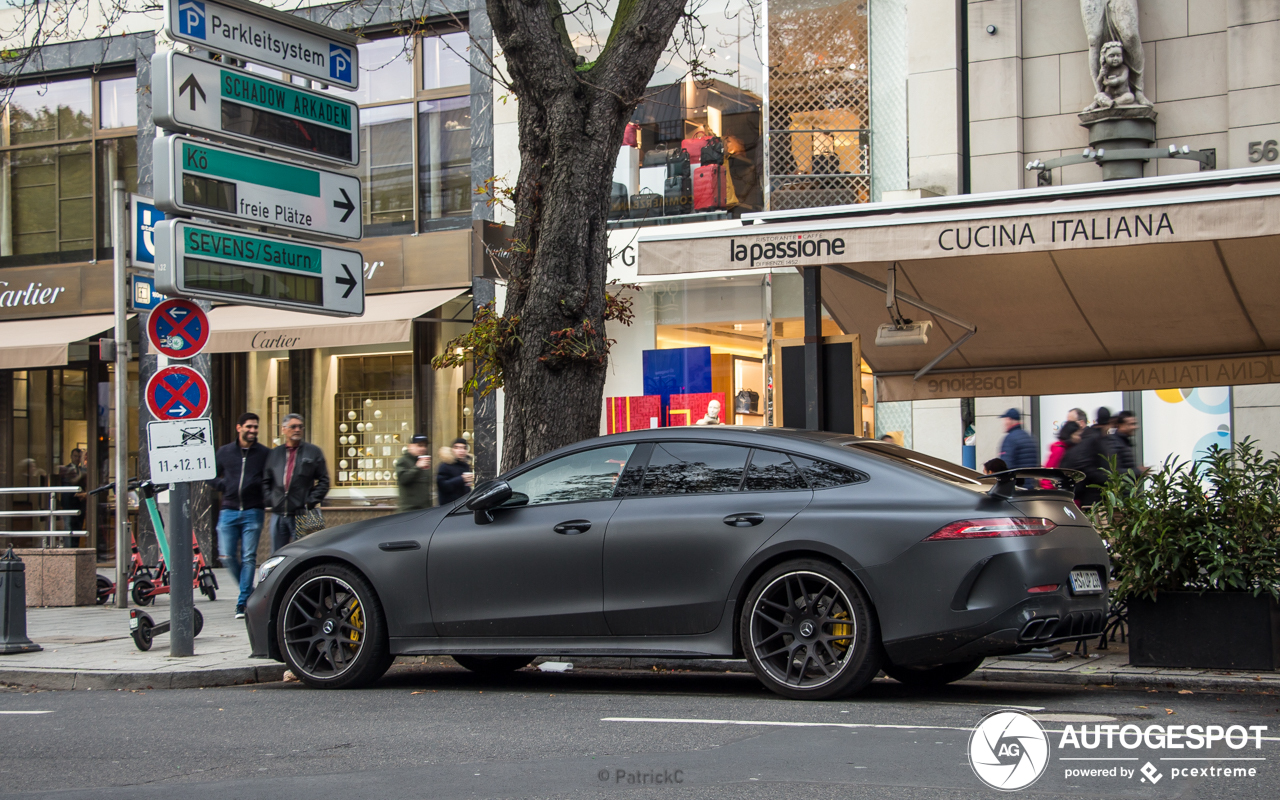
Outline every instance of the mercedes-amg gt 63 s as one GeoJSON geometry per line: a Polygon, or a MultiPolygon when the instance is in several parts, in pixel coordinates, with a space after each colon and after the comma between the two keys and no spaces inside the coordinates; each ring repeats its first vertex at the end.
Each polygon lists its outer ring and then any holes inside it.
{"type": "Polygon", "coordinates": [[[905,684],[936,685],[968,676],[984,658],[1101,634],[1107,615],[1108,550],[1071,497],[1078,474],[1061,470],[1023,470],[988,476],[902,447],[846,435],[778,429],[690,427],[638,431],[589,440],[549,453],[484,484],[453,505],[344,525],[298,540],[263,563],[246,611],[254,655],[281,660],[310,687],[355,688],[380,678],[396,655],[447,654],[470,670],[494,675],[522,668],[539,655],[745,658],[766,687],[793,699],[822,699],[859,691],[882,671],[905,684]]]}

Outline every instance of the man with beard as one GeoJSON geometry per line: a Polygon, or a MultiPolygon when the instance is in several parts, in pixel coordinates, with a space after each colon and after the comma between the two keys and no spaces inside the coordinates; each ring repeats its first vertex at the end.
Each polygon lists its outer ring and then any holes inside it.
{"type": "Polygon", "coordinates": [[[217,473],[212,485],[223,494],[218,522],[219,554],[240,589],[234,613],[237,619],[244,618],[244,607],[253,586],[257,550],[264,519],[264,499],[263,484],[264,470],[269,450],[258,442],[259,417],[250,411],[241,415],[237,423],[237,440],[219,448],[215,457],[217,473]]]}

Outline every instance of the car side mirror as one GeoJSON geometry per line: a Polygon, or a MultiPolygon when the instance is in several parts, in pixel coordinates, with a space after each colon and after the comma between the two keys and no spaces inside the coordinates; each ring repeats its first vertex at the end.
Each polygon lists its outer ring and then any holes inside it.
{"type": "Polygon", "coordinates": [[[467,508],[475,513],[476,524],[487,524],[494,521],[490,510],[507,501],[512,495],[512,489],[506,481],[500,480],[490,480],[475,488],[465,504],[467,508]]]}

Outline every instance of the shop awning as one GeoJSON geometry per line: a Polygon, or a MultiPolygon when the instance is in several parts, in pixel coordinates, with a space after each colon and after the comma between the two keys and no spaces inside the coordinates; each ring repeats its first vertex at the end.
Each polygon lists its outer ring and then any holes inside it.
{"type": "Polygon", "coordinates": [[[114,324],[113,315],[91,315],[76,317],[61,317],[0,322],[0,369],[32,369],[62,366],[68,364],[68,348],[71,343],[78,342],[112,329],[114,324]]]}
{"type": "Polygon", "coordinates": [[[215,307],[209,314],[211,332],[206,351],[211,352],[238,352],[320,348],[406,342],[410,340],[412,320],[429,312],[465,292],[466,288],[366,296],[364,316],[341,318],[236,305],[215,307]]]}
{"type": "Polygon", "coordinates": [[[892,206],[880,204],[764,215],[752,224],[676,237],[658,230],[640,235],[639,268],[641,275],[822,265],[822,303],[847,332],[862,334],[864,357],[879,377],[880,400],[1169,388],[1278,382],[1280,371],[1280,169],[1268,168],[936,199],[892,206]],[[918,380],[914,374],[966,333],[962,327],[902,302],[903,316],[935,324],[927,345],[873,346],[877,327],[889,321],[882,284],[895,263],[898,290],[976,326],[978,333],[918,380]]]}

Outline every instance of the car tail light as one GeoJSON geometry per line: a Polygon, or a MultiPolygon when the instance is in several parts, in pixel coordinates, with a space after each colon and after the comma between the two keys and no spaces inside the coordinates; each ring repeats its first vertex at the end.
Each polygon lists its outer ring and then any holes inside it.
{"type": "Polygon", "coordinates": [[[930,536],[924,541],[1032,536],[1044,535],[1056,527],[1056,523],[1044,518],[993,518],[991,519],[965,520],[954,522],[945,526],[930,536]]]}
{"type": "Polygon", "coordinates": [[[1060,585],[1058,584],[1046,584],[1048,585],[1043,585],[1031,587],[1026,591],[1029,593],[1048,593],[1057,591],[1060,585]]]}

